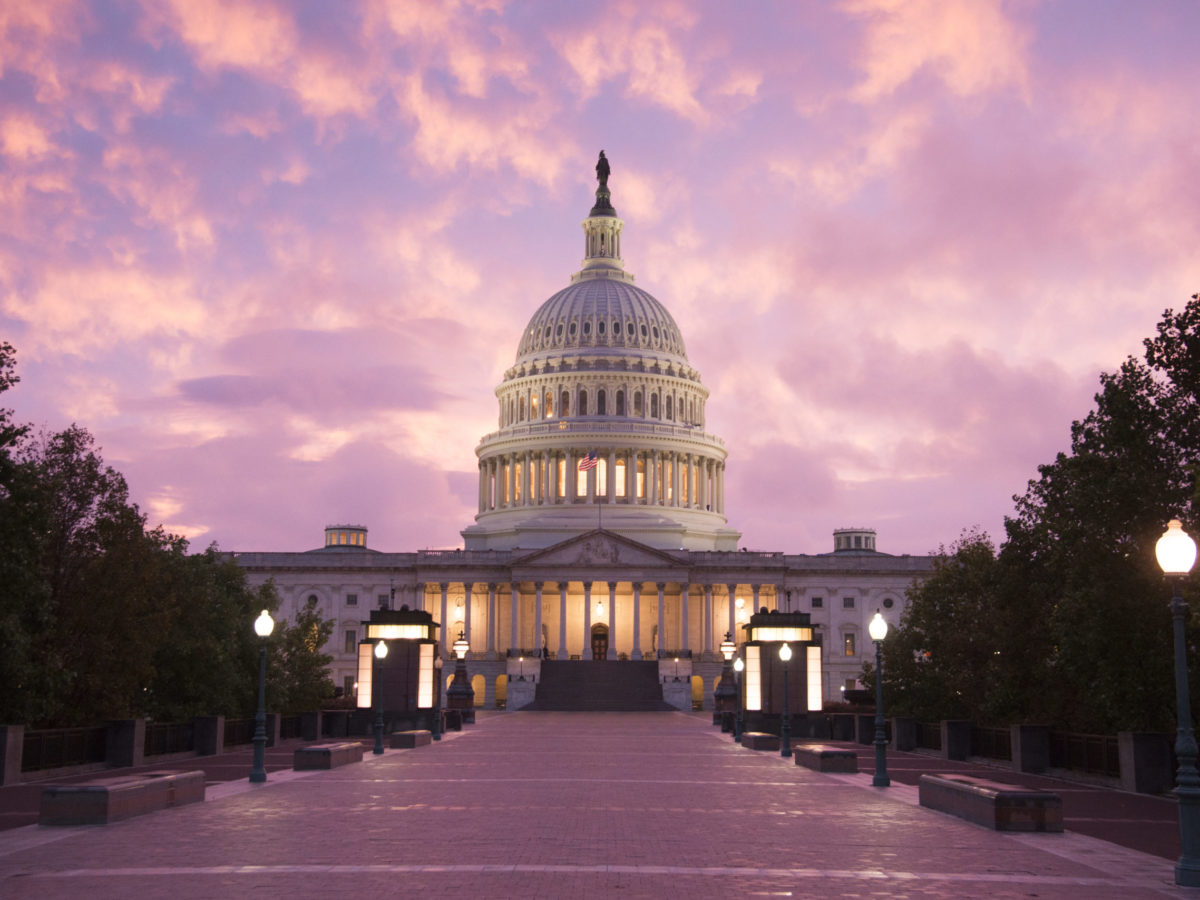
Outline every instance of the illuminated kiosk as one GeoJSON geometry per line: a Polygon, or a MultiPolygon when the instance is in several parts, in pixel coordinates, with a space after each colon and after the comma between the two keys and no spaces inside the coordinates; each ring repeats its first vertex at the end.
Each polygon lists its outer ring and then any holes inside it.
{"type": "Polygon", "coordinates": [[[366,636],[358,645],[358,710],[369,717],[375,703],[374,675],[377,671],[384,705],[385,731],[420,729],[434,731],[440,704],[438,626],[430,613],[402,608],[398,610],[378,609],[371,611],[370,619],[364,623],[366,636]],[[387,656],[376,661],[373,652],[377,641],[388,641],[387,656]]]}
{"type": "Polygon", "coordinates": [[[808,614],[764,610],[752,616],[743,628],[747,636],[743,647],[745,666],[740,683],[744,731],[780,733],[785,706],[784,687],[786,682],[788,691],[787,704],[791,734],[796,737],[827,737],[828,725],[822,713],[821,644],[808,614]],[[792,653],[789,663],[781,661],[779,651],[784,642],[791,646],[792,653]],[[785,681],[784,665],[788,668],[785,681]]]}

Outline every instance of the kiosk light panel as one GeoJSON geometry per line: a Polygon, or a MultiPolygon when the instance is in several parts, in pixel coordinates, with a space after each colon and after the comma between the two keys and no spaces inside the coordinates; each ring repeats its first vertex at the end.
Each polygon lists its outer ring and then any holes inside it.
{"type": "Polygon", "coordinates": [[[788,626],[759,626],[751,629],[751,640],[765,642],[812,642],[813,631],[811,627],[788,626]]]}
{"type": "Polygon", "coordinates": [[[373,690],[373,645],[368,642],[363,642],[358,645],[358,682],[359,686],[357,704],[357,708],[371,708],[373,700],[372,696],[373,690]]]}
{"type": "Polygon", "coordinates": [[[821,649],[819,645],[811,645],[806,648],[807,652],[807,705],[809,711],[821,711],[823,707],[823,692],[821,680],[822,675],[821,662],[821,649]]]}
{"type": "Polygon", "coordinates": [[[761,679],[761,663],[760,646],[745,645],[746,665],[744,676],[745,684],[745,709],[749,711],[758,711],[762,709],[761,679]]]}
{"type": "Polygon", "coordinates": [[[368,640],[395,640],[399,639],[420,640],[429,638],[429,626],[421,624],[368,624],[367,636],[368,640]]]}
{"type": "Polygon", "coordinates": [[[423,709],[432,708],[433,704],[434,680],[434,645],[430,643],[422,643],[419,648],[417,707],[423,709]]]}

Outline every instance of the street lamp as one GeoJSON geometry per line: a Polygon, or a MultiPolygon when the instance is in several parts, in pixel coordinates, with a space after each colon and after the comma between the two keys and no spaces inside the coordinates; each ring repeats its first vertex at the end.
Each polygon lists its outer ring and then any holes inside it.
{"type": "Polygon", "coordinates": [[[520,681],[524,681],[523,669],[523,665],[524,659],[522,655],[519,659],[520,672],[518,680],[520,681]]]}
{"type": "Polygon", "coordinates": [[[1192,725],[1186,651],[1185,623],[1189,609],[1181,595],[1182,579],[1191,571],[1196,559],[1196,543],[1182,529],[1180,520],[1171,520],[1166,531],[1156,544],[1156,556],[1163,573],[1174,578],[1174,591],[1170,606],[1173,618],[1176,695],[1177,701],[1177,733],[1175,752],[1178,762],[1175,792],[1178,803],[1181,854],[1175,869],[1175,883],[1187,886],[1200,886],[1200,774],[1196,769],[1197,746],[1192,725]]]}
{"type": "Polygon", "coordinates": [[[780,645],[779,657],[783,664],[783,705],[780,731],[781,747],[781,756],[787,758],[792,757],[790,725],[788,678],[788,662],[792,656],[792,651],[789,643],[785,642],[780,645]]]}
{"type": "Polygon", "coordinates": [[[258,709],[257,707],[252,766],[248,781],[255,783],[261,783],[267,780],[265,768],[265,747],[266,743],[265,720],[265,689],[266,649],[267,639],[273,630],[274,621],[265,608],[254,622],[254,630],[260,639],[259,660],[258,709]]]}
{"type": "Polygon", "coordinates": [[[735,673],[736,712],[734,722],[733,737],[734,743],[740,743],[743,723],[742,714],[741,691],[741,674],[745,668],[744,660],[739,656],[734,661],[733,666],[735,673]]]}
{"type": "Polygon", "coordinates": [[[434,661],[434,675],[435,681],[432,732],[432,739],[439,742],[442,738],[442,719],[441,702],[443,662],[441,657],[437,656],[434,661]]]}
{"type": "Polygon", "coordinates": [[[734,695],[735,691],[732,661],[736,648],[731,632],[727,632],[719,647],[724,663],[720,680],[714,691],[714,705],[713,724],[720,724],[722,732],[733,731],[734,695]]]}
{"type": "Polygon", "coordinates": [[[886,766],[886,748],[887,744],[883,708],[881,647],[888,630],[888,625],[878,610],[868,626],[868,633],[875,644],[876,656],[875,678],[876,682],[876,706],[874,743],[875,747],[875,772],[872,784],[877,787],[889,787],[890,782],[886,766]]]}
{"type": "Polygon", "coordinates": [[[383,740],[384,720],[383,722],[382,693],[380,679],[380,665],[388,652],[386,641],[380,640],[375,643],[374,656],[376,661],[375,670],[372,686],[376,708],[376,718],[374,727],[375,735],[374,754],[379,755],[384,753],[383,740]]]}

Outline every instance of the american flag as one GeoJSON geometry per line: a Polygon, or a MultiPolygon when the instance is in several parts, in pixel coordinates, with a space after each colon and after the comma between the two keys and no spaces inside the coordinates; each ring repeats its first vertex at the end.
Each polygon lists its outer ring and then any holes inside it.
{"type": "Polygon", "coordinates": [[[599,462],[597,454],[595,451],[590,451],[587,456],[580,460],[578,467],[579,471],[586,471],[595,468],[599,462]]]}

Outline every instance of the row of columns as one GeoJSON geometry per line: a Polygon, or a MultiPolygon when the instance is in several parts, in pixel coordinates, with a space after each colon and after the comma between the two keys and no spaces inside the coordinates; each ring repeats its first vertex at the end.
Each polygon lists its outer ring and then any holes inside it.
{"type": "MultiPolygon", "coordinates": [[[[600,452],[607,468],[603,502],[706,510],[724,514],[724,461],[695,454],[666,451],[609,448],[600,452]],[[618,461],[624,462],[624,496],[619,495],[616,474],[618,461]],[[637,496],[638,463],[643,465],[644,478],[642,496],[637,496]]],[[[597,467],[587,471],[586,492],[580,495],[577,475],[579,462],[589,454],[582,450],[548,451],[527,450],[489,457],[479,462],[478,512],[482,513],[493,510],[597,500],[597,467]]]]}
{"type": "MultiPolygon", "coordinates": [[[[459,626],[448,619],[450,582],[442,582],[438,585],[440,593],[440,618],[444,654],[448,654],[460,630],[473,649],[471,601],[477,582],[463,582],[463,620],[459,626]]],[[[714,616],[713,584],[703,584],[702,652],[711,653],[717,651],[721,636],[713,630],[714,616]]],[[[487,620],[483,623],[486,653],[490,659],[497,655],[497,583],[487,583],[487,620]]],[[[616,659],[619,651],[616,638],[617,581],[599,582],[608,587],[603,624],[609,628],[608,658],[616,659]]],[[[641,659],[641,593],[644,582],[630,582],[632,589],[632,636],[631,659],[641,659]]],[[[559,597],[559,630],[556,656],[560,659],[568,658],[567,639],[568,581],[557,582],[559,597]]],[[[594,581],[583,581],[583,657],[591,659],[591,639],[594,581]]],[[[691,650],[689,632],[691,583],[680,583],[681,623],[680,646],[669,649],[685,651],[691,650]]],[[[511,583],[509,648],[519,648],[519,612],[521,595],[518,584],[511,583]]],[[[727,596],[728,631],[739,644],[743,636],[740,632],[736,604],[738,584],[726,584],[727,596]]],[[[665,582],[655,582],[656,594],[658,648],[663,649],[666,616],[665,582]]],[[[533,632],[536,643],[540,642],[544,620],[543,609],[545,582],[534,582],[535,595],[533,632]]],[[[754,597],[746,615],[759,609],[761,584],[750,585],[754,597]]],[[[416,584],[413,597],[424,596],[425,585],[416,584]]],[[[775,585],[775,598],[782,596],[782,587],[775,585]]]]}

